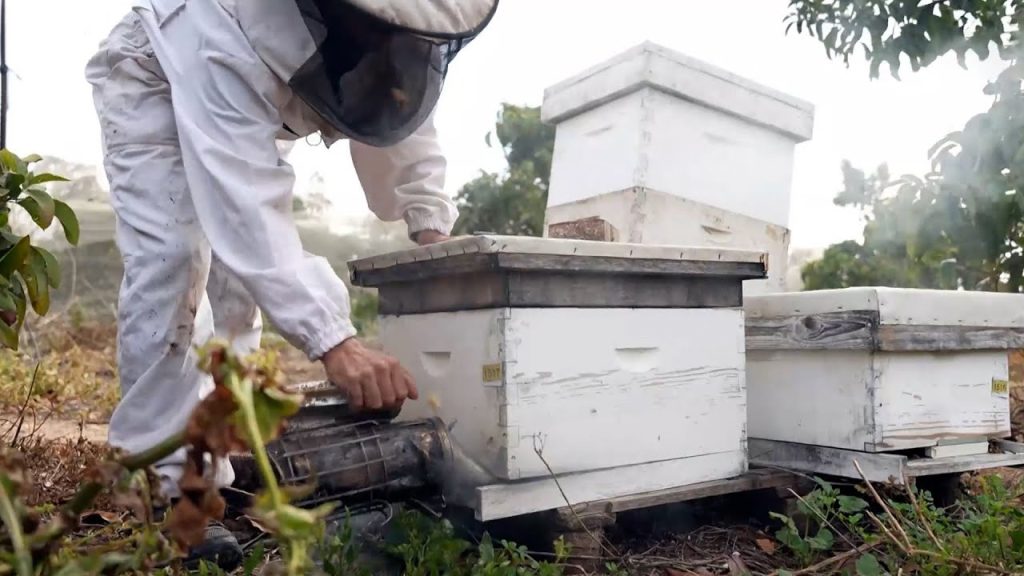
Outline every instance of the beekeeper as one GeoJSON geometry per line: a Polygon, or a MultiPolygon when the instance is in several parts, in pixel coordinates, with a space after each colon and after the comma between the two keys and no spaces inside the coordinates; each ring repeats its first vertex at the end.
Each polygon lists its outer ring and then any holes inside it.
{"type": "MultiPolygon", "coordinates": [[[[497,0],[135,0],[132,11],[117,25],[86,66],[101,126],[107,176],[117,220],[116,239],[125,267],[119,302],[118,350],[122,398],[110,422],[110,443],[131,452],[142,451],[183,428],[192,408],[213,386],[197,369],[193,347],[216,335],[228,338],[239,352],[253,351],[260,343],[260,309],[287,340],[324,365],[329,379],[342,386],[356,407],[393,407],[418,394],[409,374],[391,357],[363,346],[355,336],[346,287],[324,259],[305,253],[291,215],[294,173],[280,157],[276,142],[319,134],[327,146],[348,138],[351,157],[371,210],[384,221],[405,220],[411,238],[422,245],[448,238],[458,210],[443,191],[446,162],[438,143],[432,116],[449,63],[461,47],[485,27],[496,10],[497,0]]],[[[179,453],[158,465],[171,497],[184,455],[179,453]]],[[[229,485],[234,473],[222,462],[217,481],[229,485]]]]}

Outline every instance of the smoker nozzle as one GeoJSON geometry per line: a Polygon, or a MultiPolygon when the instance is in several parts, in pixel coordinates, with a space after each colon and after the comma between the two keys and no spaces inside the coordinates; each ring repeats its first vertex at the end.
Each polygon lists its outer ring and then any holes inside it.
{"type": "Polygon", "coordinates": [[[440,488],[446,502],[460,506],[472,508],[476,508],[476,488],[495,483],[496,478],[479,463],[467,454],[458,443],[453,440],[442,422],[438,419],[441,429],[440,434],[445,445],[444,458],[427,458],[427,466],[435,485],[440,488]]]}

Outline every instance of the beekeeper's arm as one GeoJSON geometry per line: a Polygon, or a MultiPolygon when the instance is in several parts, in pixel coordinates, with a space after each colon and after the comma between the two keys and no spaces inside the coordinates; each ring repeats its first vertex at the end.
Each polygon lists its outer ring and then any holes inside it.
{"type": "Polygon", "coordinates": [[[350,321],[348,290],[325,259],[305,253],[292,217],[293,169],[280,158],[275,138],[282,124],[277,100],[283,96],[272,72],[255,53],[239,28],[212,2],[194,2],[188,5],[184,21],[171,19],[163,34],[155,35],[153,45],[172,86],[173,105],[187,180],[200,225],[217,257],[236,274],[283,336],[313,359],[321,359],[325,353],[357,333],[350,321]],[[182,47],[181,40],[192,40],[191,33],[199,36],[200,49],[182,47]],[[190,26],[176,35],[175,26],[190,26]]]}
{"type": "Polygon", "coordinates": [[[369,208],[380,219],[388,222],[404,220],[408,227],[410,238],[423,231],[433,231],[446,235],[450,234],[458,216],[456,204],[444,193],[446,161],[441,149],[431,114],[419,129],[400,143],[386,148],[377,148],[354,141],[350,144],[353,163],[367,198],[369,208]]]}

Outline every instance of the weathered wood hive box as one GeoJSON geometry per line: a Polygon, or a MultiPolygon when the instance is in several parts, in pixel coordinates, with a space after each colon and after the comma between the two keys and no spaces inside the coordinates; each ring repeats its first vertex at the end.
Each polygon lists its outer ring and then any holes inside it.
{"type": "Polygon", "coordinates": [[[413,373],[421,393],[421,401],[407,403],[399,419],[438,415],[451,425],[454,440],[500,481],[549,477],[548,465],[557,475],[644,465],[626,476],[585,483],[573,500],[607,497],[728,477],[745,471],[745,397],[742,280],[765,277],[764,254],[758,252],[520,237],[476,236],[351,262],[353,284],[379,289],[380,343],[413,373]]]}
{"type": "Polygon", "coordinates": [[[1008,351],[1024,347],[1024,295],[971,292],[876,288],[855,288],[751,297],[745,300],[750,438],[762,439],[873,452],[897,451],[1008,436],[1010,432],[1008,380],[1008,351]]]}

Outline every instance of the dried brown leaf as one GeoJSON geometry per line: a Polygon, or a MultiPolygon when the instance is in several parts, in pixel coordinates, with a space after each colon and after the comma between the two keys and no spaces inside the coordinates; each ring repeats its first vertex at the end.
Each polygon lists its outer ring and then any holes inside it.
{"type": "Polygon", "coordinates": [[[167,524],[171,536],[181,547],[191,548],[202,543],[207,525],[207,519],[197,505],[188,499],[182,497],[172,509],[167,524]]]}
{"type": "Polygon", "coordinates": [[[236,411],[237,406],[231,393],[226,387],[218,385],[209,395],[204,398],[194,410],[187,424],[185,442],[196,449],[221,457],[233,452],[247,449],[246,443],[235,433],[230,417],[236,411]]]}
{"type": "Polygon", "coordinates": [[[728,560],[728,565],[731,576],[750,576],[751,572],[750,570],[743,561],[738,552],[733,552],[733,553],[728,560]]]}
{"type": "Polygon", "coordinates": [[[772,540],[765,538],[757,538],[755,541],[758,547],[764,552],[769,555],[773,555],[776,550],[776,544],[772,540]]]}
{"type": "Polygon", "coordinates": [[[168,526],[172,538],[184,547],[193,547],[202,542],[206,527],[211,520],[222,520],[225,509],[225,503],[211,480],[202,476],[192,453],[187,461],[183,475],[179,482],[181,497],[172,509],[168,522],[168,526]]]}
{"type": "Polygon", "coordinates": [[[115,512],[94,510],[83,513],[80,520],[83,525],[103,526],[115,523],[121,519],[119,517],[115,512]]]}

